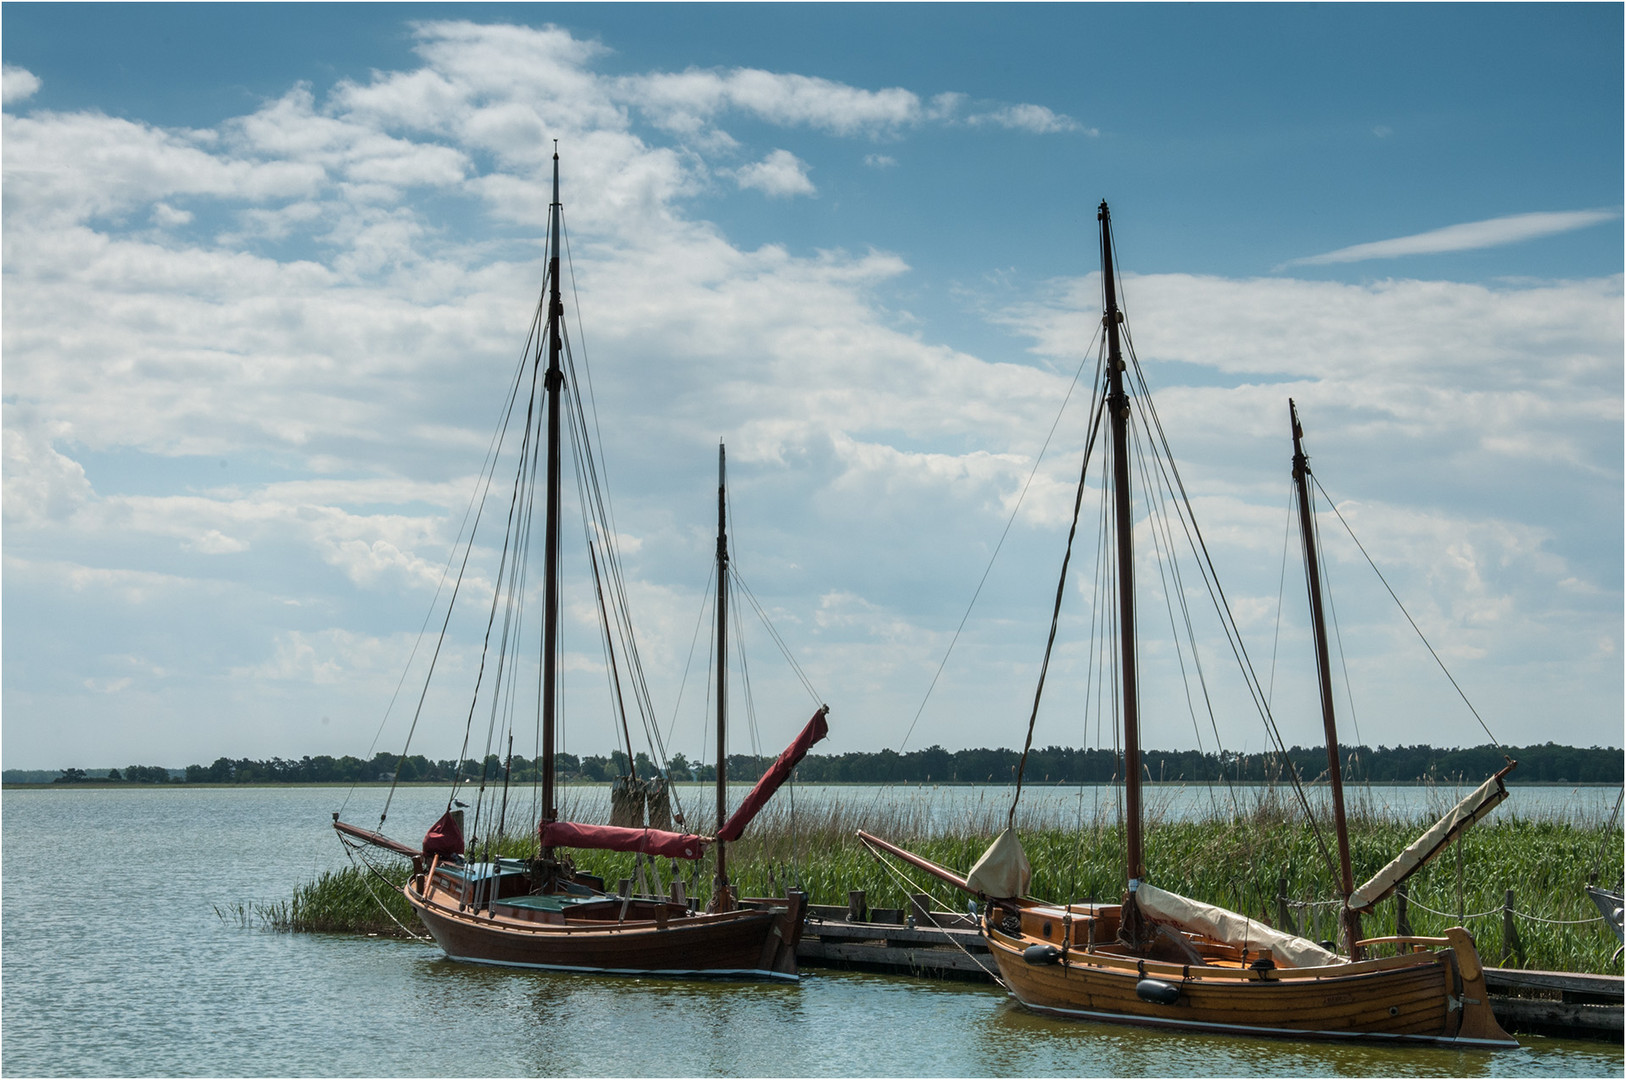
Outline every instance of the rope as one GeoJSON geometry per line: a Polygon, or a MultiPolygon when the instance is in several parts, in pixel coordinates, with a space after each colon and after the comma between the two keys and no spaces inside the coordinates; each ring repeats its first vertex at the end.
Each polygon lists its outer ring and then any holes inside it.
{"type": "Polygon", "coordinates": [[[1583,925],[1598,922],[1605,921],[1604,916],[1600,915],[1588,919],[1574,920],[1564,920],[1548,919],[1514,910],[1512,914],[1519,918],[1551,925],[1583,925]]]}
{"type": "Polygon", "coordinates": [[[1059,622],[1073,546],[1088,475],[1090,461],[1104,411],[1105,396],[1098,400],[1083,457],[1071,523],[1057,587],[1051,624],[1037,683],[1023,750],[1017,766],[1012,804],[1009,812],[1007,826],[1014,829],[1014,820],[1020,797],[1027,759],[1031,748],[1035,726],[1059,622]]]}
{"type": "Polygon", "coordinates": [[[1336,862],[1322,834],[1270,708],[1267,694],[1255,671],[1235,621],[1205,540],[1197,524],[1194,511],[1140,364],[1127,323],[1124,327],[1125,349],[1137,394],[1131,399],[1141,415],[1148,439],[1162,448],[1157,460],[1160,471],[1166,469],[1168,490],[1178,494],[1177,515],[1229,646],[1242,671],[1246,686],[1305,814],[1308,826],[1331,871],[1336,875],[1336,862]]]}
{"type": "Polygon", "coordinates": [[[736,566],[730,565],[729,570],[731,579],[736,586],[739,593],[744,596],[795,674],[816,705],[822,703],[824,699],[812,684],[769,618],[765,609],[740,575],[736,566]]]}
{"type": "MultiPolygon", "coordinates": [[[[872,849],[871,852],[884,869],[893,875],[905,889],[906,899],[909,894],[909,890],[920,891],[919,886],[891,864],[886,857],[872,849]]],[[[979,968],[999,985],[1008,991],[1012,988],[993,970],[989,969],[956,938],[949,936],[948,940],[979,968]]]]}
{"type": "MultiPolygon", "coordinates": [[[[907,743],[924,710],[982,590],[1013,525],[1017,515],[1079,380],[1091,350],[1087,348],[1054,420],[1020,493],[985,569],[916,713],[899,745],[899,754],[907,743]]],[[[1094,346],[1093,336],[1090,345],[1094,346]]]]}
{"type": "MultiPolygon", "coordinates": [[[[364,875],[361,881],[369,896],[385,915],[411,940],[428,941],[429,936],[417,934],[400,922],[377,895],[364,875]]],[[[358,861],[374,875],[389,884],[392,890],[397,887],[360,853],[360,845],[341,834],[340,839],[353,865],[358,861]]]]}
{"type": "Polygon", "coordinates": [[[1502,745],[1487,725],[1449,671],[1385,578],[1333,501],[1312,472],[1311,477],[1333,511],[1374,571],[1440,668],[1493,743],[1500,749],[1502,745]]]}
{"type": "MultiPolygon", "coordinates": [[[[1461,915],[1432,908],[1408,895],[1408,906],[1448,919],[1460,919],[1464,921],[1489,917],[1508,912],[1519,919],[1551,925],[1586,925],[1606,921],[1603,915],[1575,920],[1552,919],[1500,906],[1477,913],[1461,915]]],[[[1302,901],[1278,895],[1277,899],[1289,907],[1299,909],[1337,907],[1344,905],[1342,900],[1302,901]]]]}
{"type": "Polygon", "coordinates": [[[1284,896],[1279,896],[1278,899],[1284,902],[1287,906],[1298,908],[1315,908],[1337,906],[1342,906],[1343,900],[1305,901],[1293,900],[1284,896]]]}

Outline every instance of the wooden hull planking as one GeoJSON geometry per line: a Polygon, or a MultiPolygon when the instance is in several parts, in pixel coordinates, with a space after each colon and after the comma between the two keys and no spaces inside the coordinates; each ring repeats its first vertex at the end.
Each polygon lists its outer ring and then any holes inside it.
{"type": "MultiPolygon", "coordinates": [[[[1444,949],[1328,967],[1255,971],[1236,962],[1189,964],[1144,960],[1099,948],[1066,948],[1066,963],[1031,965],[1022,954],[1031,945],[1062,945],[1064,908],[1024,906],[1020,913],[1021,932],[1009,933],[989,918],[982,929],[1009,992],[1028,1009],[1061,1016],[1190,1030],[1283,1037],[1443,1043],[1462,1046],[1516,1047],[1491,1014],[1478,957],[1465,931],[1448,932],[1444,949]],[[1156,980],[1179,991],[1167,1004],[1145,999],[1136,990],[1143,979],[1156,980]]],[[[1084,938],[1085,908],[1074,908],[1072,929],[1084,938]]],[[[1117,910],[1101,910],[1115,934],[1117,910]]],[[[1216,945],[1211,951],[1217,956],[1228,950],[1216,945]]]]}
{"type": "Polygon", "coordinates": [[[744,901],[750,905],[725,914],[691,913],[681,905],[641,898],[625,902],[613,896],[577,917],[512,908],[499,902],[494,909],[459,910],[460,890],[446,889],[438,879],[412,878],[402,891],[427,929],[449,958],[464,962],[533,969],[637,975],[726,976],[795,980],[798,976],[795,956],[806,900],[799,894],[783,901],[744,901]]]}

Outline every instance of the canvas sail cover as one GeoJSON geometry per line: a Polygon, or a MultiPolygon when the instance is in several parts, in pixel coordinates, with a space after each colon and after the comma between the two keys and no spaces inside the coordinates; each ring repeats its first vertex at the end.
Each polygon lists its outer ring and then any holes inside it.
{"type": "Polygon", "coordinates": [[[989,847],[967,875],[966,887],[972,891],[992,898],[1016,898],[1025,894],[1031,881],[1031,868],[1014,829],[1006,828],[989,847]]]}
{"type": "Polygon", "coordinates": [[[1235,912],[1189,899],[1140,882],[1134,895],[1143,915],[1156,921],[1171,924],[1233,946],[1254,951],[1268,951],[1278,966],[1296,968],[1315,967],[1348,963],[1346,959],[1306,939],[1280,931],[1235,912]]]}
{"type": "Polygon", "coordinates": [[[1347,903],[1350,908],[1365,912],[1389,895],[1399,884],[1433,858],[1454,838],[1487,814],[1508,795],[1502,780],[1511,769],[1511,765],[1497,773],[1463,800],[1373,877],[1354,892],[1347,903]]]}
{"type": "Polygon", "coordinates": [[[653,829],[633,828],[565,822],[548,822],[539,828],[542,847],[565,847],[632,852],[678,859],[698,859],[703,855],[706,838],[691,834],[682,834],[653,829]]]}
{"type": "Polygon", "coordinates": [[[790,746],[786,748],[759,780],[739,807],[717,833],[716,840],[730,842],[739,838],[745,828],[806,755],[810,748],[828,735],[827,706],[821,706],[790,746]]]}
{"type": "Polygon", "coordinates": [[[465,842],[462,830],[462,812],[449,810],[431,826],[424,839],[422,849],[425,856],[440,855],[450,856],[463,854],[465,847],[465,842]]]}

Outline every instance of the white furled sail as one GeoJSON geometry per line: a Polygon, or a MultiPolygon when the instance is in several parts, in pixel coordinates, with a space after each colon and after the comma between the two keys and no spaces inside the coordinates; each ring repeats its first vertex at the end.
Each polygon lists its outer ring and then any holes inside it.
{"type": "Polygon", "coordinates": [[[1170,924],[1232,946],[1261,952],[1268,951],[1279,966],[1294,968],[1317,967],[1349,963],[1347,959],[1325,949],[1310,940],[1280,931],[1238,913],[1190,899],[1140,882],[1134,893],[1135,901],[1144,915],[1156,921],[1170,924]]]}
{"type": "Polygon", "coordinates": [[[1493,776],[1457,805],[1367,882],[1353,892],[1348,901],[1348,908],[1366,912],[1390,894],[1399,884],[1436,856],[1450,841],[1486,815],[1508,795],[1502,780],[1514,766],[1510,764],[1493,776]]]}

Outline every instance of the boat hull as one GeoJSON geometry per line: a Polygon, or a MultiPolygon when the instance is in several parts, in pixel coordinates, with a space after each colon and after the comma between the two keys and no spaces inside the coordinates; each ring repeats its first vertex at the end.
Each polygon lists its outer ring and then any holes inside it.
{"type": "Polygon", "coordinates": [[[1007,932],[1012,911],[984,920],[984,934],[1003,980],[1015,998],[1029,1009],[1057,1016],[1169,1028],[1264,1036],[1434,1043],[1492,1048],[1517,1046],[1491,1016],[1479,962],[1466,931],[1449,932],[1441,950],[1315,968],[1258,970],[1240,963],[1176,963],[1147,960],[1104,949],[1072,948],[1038,951],[1045,962],[1031,963],[1023,954],[1033,946],[1062,945],[1064,909],[1033,906],[1020,911],[1021,931],[1007,932]]]}
{"type": "Polygon", "coordinates": [[[726,913],[688,913],[683,907],[641,899],[624,904],[617,898],[606,898],[602,906],[628,909],[629,918],[597,917],[577,920],[498,904],[493,907],[459,910],[458,893],[416,876],[402,890],[424,926],[450,959],[463,962],[528,969],[635,975],[741,977],[795,980],[798,976],[795,958],[806,903],[800,895],[726,913]]]}

